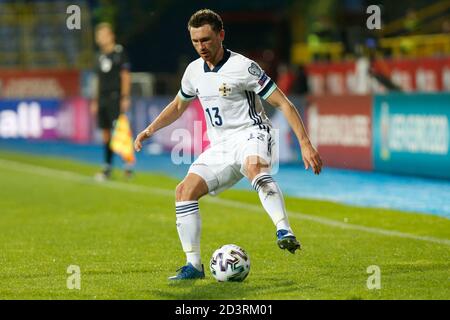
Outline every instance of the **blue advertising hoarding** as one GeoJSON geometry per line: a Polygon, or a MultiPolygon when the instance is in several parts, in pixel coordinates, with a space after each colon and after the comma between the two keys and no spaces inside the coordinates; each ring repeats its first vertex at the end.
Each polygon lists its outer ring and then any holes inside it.
{"type": "Polygon", "coordinates": [[[26,99],[6,99],[0,101],[0,138],[7,139],[23,138],[28,139],[56,139],[58,136],[58,112],[60,107],[61,101],[56,99],[40,99],[36,100],[26,99]]]}
{"type": "Polygon", "coordinates": [[[374,167],[376,171],[427,176],[442,178],[450,178],[450,131],[449,127],[450,117],[450,93],[425,94],[417,93],[412,94],[398,93],[397,94],[379,95],[374,96],[373,113],[373,147],[374,167]]]}

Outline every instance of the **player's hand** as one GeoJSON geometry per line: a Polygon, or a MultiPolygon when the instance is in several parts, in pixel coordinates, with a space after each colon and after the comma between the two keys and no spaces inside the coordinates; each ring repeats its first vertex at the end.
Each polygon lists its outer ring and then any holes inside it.
{"type": "Polygon", "coordinates": [[[151,132],[147,129],[139,133],[134,142],[134,147],[137,152],[141,151],[142,147],[142,143],[151,136],[151,132]]]}
{"type": "Polygon", "coordinates": [[[304,143],[306,144],[301,145],[302,156],[306,171],[310,166],[316,175],[320,174],[322,167],[322,161],[318,152],[310,142],[304,143]]]}

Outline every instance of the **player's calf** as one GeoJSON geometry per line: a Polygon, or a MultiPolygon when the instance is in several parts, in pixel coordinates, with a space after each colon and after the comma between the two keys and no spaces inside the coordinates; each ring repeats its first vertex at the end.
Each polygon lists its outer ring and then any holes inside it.
{"type": "Polygon", "coordinates": [[[282,249],[286,249],[290,252],[293,253],[300,248],[300,244],[292,232],[289,223],[285,208],[284,199],[280,189],[274,180],[271,175],[263,172],[256,175],[252,181],[252,185],[259,195],[262,205],[269,215],[277,229],[277,244],[282,249]]]}

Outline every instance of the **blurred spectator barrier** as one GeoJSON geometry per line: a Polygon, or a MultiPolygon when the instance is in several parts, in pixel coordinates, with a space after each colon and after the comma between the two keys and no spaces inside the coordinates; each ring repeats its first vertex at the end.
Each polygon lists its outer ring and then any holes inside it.
{"type": "Polygon", "coordinates": [[[3,70],[0,73],[0,98],[56,98],[61,99],[67,97],[74,97],[79,95],[81,82],[80,77],[80,72],[76,70],[3,70]]]}
{"type": "MultiPolygon", "coordinates": [[[[80,96],[91,99],[94,95],[95,83],[95,72],[88,70],[62,69],[61,70],[51,69],[29,70],[2,70],[0,73],[0,98],[54,98],[61,99],[80,96]]],[[[132,95],[136,97],[150,97],[154,95],[155,77],[152,73],[131,73],[132,77],[132,95]]]]}
{"type": "Polygon", "coordinates": [[[367,64],[365,74],[367,85],[365,90],[361,90],[361,84],[364,79],[361,79],[361,75],[357,73],[357,68],[358,62],[318,63],[309,64],[306,68],[307,70],[310,92],[314,95],[329,94],[335,95],[356,94],[383,93],[388,91],[377,78],[373,76],[369,76],[369,71],[374,74],[382,75],[396,85],[403,91],[408,92],[418,91],[423,92],[429,92],[450,91],[450,58],[423,58],[421,59],[383,60],[375,60],[371,64],[367,64]]]}

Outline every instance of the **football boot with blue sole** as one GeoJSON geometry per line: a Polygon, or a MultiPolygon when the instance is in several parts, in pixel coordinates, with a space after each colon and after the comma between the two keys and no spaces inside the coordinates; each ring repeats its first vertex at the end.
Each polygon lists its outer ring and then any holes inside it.
{"type": "Polygon", "coordinates": [[[188,264],[182,267],[177,270],[178,274],[174,276],[167,278],[170,280],[188,280],[201,279],[205,278],[204,268],[202,264],[202,270],[200,271],[194,267],[191,263],[188,263],[188,264]]]}
{"type": "Polygon", "coordinates": [[[277,238],[277,243],[280,249],[287,249],[290,253],[294,254],[297,249],[301,249],[301,246],[299,242],[296,238],[294,234],[289,231],[284,229],[279,229],[276,234],[277,238]]]}

